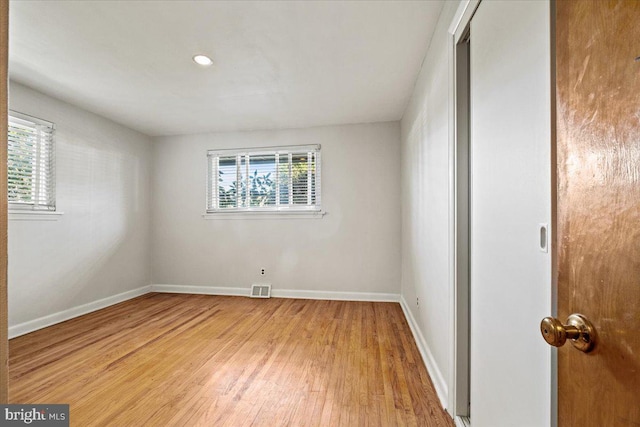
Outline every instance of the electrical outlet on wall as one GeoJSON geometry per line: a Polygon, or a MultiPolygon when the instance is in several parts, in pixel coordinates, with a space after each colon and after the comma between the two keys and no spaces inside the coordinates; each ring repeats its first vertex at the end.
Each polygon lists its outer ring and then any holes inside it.
{"type": "Polygon", "coordinates": [[[263,275],[265,275],[265,270],[263,267],[261,270],[261,275],[265,276],[263,275]]]}
{"type": "Polygon", "coordinates": [[[416,305],[419,306],[419,299],[417,296],[416,301],[416,305]]]}

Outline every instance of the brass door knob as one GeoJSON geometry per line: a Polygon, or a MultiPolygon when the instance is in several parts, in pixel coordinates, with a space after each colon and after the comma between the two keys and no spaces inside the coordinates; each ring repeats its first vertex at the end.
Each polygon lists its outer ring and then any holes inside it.
{"type": "Polygon", "coordinates": [[[551,317],[545,317],[541,322],[540,326],[541,332],[546,342],[551,345],[557,347],[562,347],[569,338],[574,347],[583,352],[590,352],[594,348],[596,341],[596,332],[594,327],[590,321],[584,316],[576,313],[569,316],[564,326],[558,319],[551,317]]]}

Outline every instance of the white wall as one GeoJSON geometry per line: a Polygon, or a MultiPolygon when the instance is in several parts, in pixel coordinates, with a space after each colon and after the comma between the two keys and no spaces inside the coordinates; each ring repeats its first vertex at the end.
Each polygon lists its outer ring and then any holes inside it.
{"type": "Polygon", "coordinates": [[[449,230],[449,106],[452,100],[448,99],[449,59],[447,47],[449,26],[458,6],[458,2],[446,2],[440,17],[412,97],[401,122],[403,207],[402,212],[402,293],[403,303],[415,320],[419,345],[422,341],[434,384],[443,402],[447,402],[449,386],[450,340],[450,294],[449,255],[450,251],[449,230]],[[415,302],[419,297],[419,307],[415,302]]]}
{"type": "Polygon", "coordinates": [[[8,280],[9,312],[9,326],[15,326],[150,284],[150,215],[151,139],[106,119],[42,94],[15,82],[11,82],[9,96],[10,109],[54,122],[56,126],[57,189],[57,210],[65,213],[56,221],[9,221],[9,276],[8,280]]]}
{"type": "Polygon", "coordinates": [[[400,163],[399,124],[395,122],[273,131],[241,132],[159,137],[154,139],[153,218],[153,284],[234,288],[245,293],[252,283],[267,282],[272,283],[274,295],[286,289],[289,295],[316,296],[333,292],[399,294],[400,268],[400,163]],[[322,144],[322,204],[328,215],[321,219],[278,219],[204,220],[207,168],[206,155],[207,149],[288,145],[322,144]],[[265,277],[259,274],[262,267],[267,271],[265,277]]]}

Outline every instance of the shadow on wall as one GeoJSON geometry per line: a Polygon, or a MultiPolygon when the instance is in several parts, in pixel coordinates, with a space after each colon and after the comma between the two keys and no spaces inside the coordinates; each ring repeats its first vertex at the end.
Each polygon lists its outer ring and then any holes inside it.
{"type": "Polygon", "coordinates": [[[102,148],[85,144],[80,135],[58,133],[57,141],[57,210],[64,213],[57,221],[9,221],[9,322],[11,326],[148,284],[148,249],[145,244],[148,234],[148,220],[141,208],[146,202],[140,189],[144,178],[143,166],[139,157],[112,147],[102,148]]]}

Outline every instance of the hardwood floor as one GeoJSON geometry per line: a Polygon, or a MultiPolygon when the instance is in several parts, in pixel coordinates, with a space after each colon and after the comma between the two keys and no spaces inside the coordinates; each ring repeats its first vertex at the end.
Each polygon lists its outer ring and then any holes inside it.
{"type": "Polygon", "coordinates": [[[453,422],[440,405],[399,304],[281,299],[260,300],[238,297],[168,294],[150,294],[11,340],[10,344],[9,389],[11,403],[70,403],[71,425],[76,426],[396,426],[453,426],[453,422]]]}

